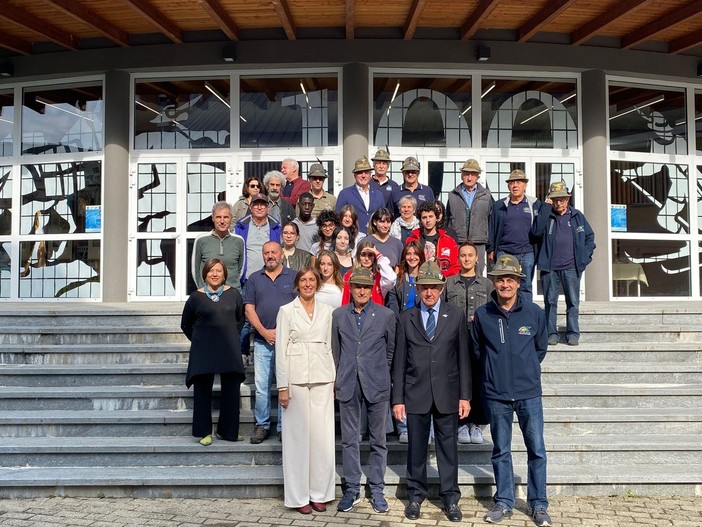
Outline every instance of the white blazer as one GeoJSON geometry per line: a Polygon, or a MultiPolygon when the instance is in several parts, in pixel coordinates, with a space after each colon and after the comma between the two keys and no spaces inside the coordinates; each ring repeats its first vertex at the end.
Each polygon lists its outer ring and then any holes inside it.
{"type": "Polygon", "coordinates": [[[335,378],[335,366],[332,353],[331,343],[332,307],[316,300],[313,315],[310,319],[301,301],[297,298],[291,302],[281,307],[277,315],[275,352],[276,356],[276,378],[278,387],[288,387],[293,384],[297,385],[334,382],[335,378]]]}

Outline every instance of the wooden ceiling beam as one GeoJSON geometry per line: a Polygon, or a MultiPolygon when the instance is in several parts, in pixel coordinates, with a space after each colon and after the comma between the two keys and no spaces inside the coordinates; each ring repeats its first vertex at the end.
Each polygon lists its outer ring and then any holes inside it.
{"type": "Polygon", "coordinates": [[[13,6],[5,2],[0,10],[0,17],[40,35],[57,44],[68,49],[75,50],[79,50],[79,40],[72,35],[61,30],[29,14],[25,10],[13,6]]]}
{"type": "Polygon", "coordinates": [[[179,43],[183,43],[183,39],[182,30],[162,13],[146,0],[121,0],[133,9],[165,35],[174,42],[179,43]]]}
{"type": "Polygon", "coordinates": [[[355,0],[346,0],[345,5],[346,35],[346,39],[352,40],[355,36],[355,0]]]}
{"type": "Polygon", "coordinates": [[[695,31],[673,40],[669,44],[669,53],[674,54],[680,53],[697,46],[702,45],[702,29],[695,31]]]}
{"type": "Polygon", "coordinates": [[[492,14],[492,12],[498,7],[499,0],[482,0],[475,9],[466,19],[461,26],[461,40],[469,40],[480,28],[483,21],[492,14]]]}
{"type": "Polygon", "coordinates": [[[82,5],[77,0],[45,0],[52,4],[56,8],[72,18],[94,29],[115,43],[124,46],[129,46],[129,34],[96,14],[82,5]]]}
{"type": "Polygon", "coordinates": [[[643,42],[651,39],[660,33],[670,29],[676,25],[688,21],[689,18],[699,15],[702,11],[702,0],[695,0],[683,6],[675,8],[663,16],[658,17],[653,21],[639,28],[624,36],[621,41],[622,49],[629,49],[643,42]]]}
{"type": "Polygon", "coordinates": [[[227,36],[231,40],[238,41],[240,37],[240,30],[236,23],[232,19],[227,11],[221,5],[218,0],[196,0],[212,20],[216,22],[219,27],[227,36]]]}
{"type": "Polygon", "coordinates": [[[593,37],[598,33],[625,16],[630,15],[646,4],[653,0],[621,0],[609,9],[599,16],[591,20],[575,30],[570,34],[571,45],[579,45],[593,37]]]}
{"type": "Polygon", "coordinates": [[[558,0],[556,1],[547,3],[546,7],[538,12],[518,29],[518,41],[523,42],[528,40],[544,27],[551,20],[561,14],[578,0],[558,0]]]}
{"type": "Polygon", "coordinates": [[[17,38],[6,33],[0,33],[0,48],[4,48],[6,49],[22,55],[30,55],[32,52],[32,47],[30,43],[22,39],[17,38]]]}
{"type": "Polygon", "coordinates": [[[417,27],[419,19],[428,0],[413,0],[412,6],[411,6],[404,25],[404,40],[411,40],[413,37],[417,27]]]}
{"type": "Polygon", "coordinates": [[[291,40],[295,40],[297,31],[287,0],[272,0],[272,5],[274,8],[282,25],[288,39],[291,40]]]}

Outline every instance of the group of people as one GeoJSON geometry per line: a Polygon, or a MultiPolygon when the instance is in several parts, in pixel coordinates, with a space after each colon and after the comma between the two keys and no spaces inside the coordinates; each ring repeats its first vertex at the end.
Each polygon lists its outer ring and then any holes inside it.
{"type": "Polygon", "coordinates": [[[511,515],[515,500],[511,453],[512,419],[516,412],[528,452],[528,504],[536,525],[550,525],[546,492],[546,455],[543,437],[540,370],[548,345],[557,344],[556,305],[561,285],[568,303],[566,343],[578,344],[577,315],[580,277],[594,250],[593,232],[581,213],[569,205],[570,195],[563,183],[553,183],[544,203],[524,195],[528,177],[518,169],[508,176],[509,197],[496,203],[479,181],[481,170],[477,160],[467,160],[461,171],[462,183],[449,194],[445,209],[430,188],[419,183],[419,162],[410,156],[402,163],[403,185],[388,179],[389,154],[381,149],[370,160],[362,156],[354,166],[355,183],[335,197],[322,189],[327,175],[320,163],[311,164],[307,181],[301,178],[296,160],[284,159],[280,170],[245,181],[243,196],[234,207],[219,201],[212,209],[213,230],[195,239],[191,272],[198,287],[185,304],[181,327],[192,343],[186,383],[194,386],[193,433],[205,447],[218,439],[239,442],[239,390],[252,349],[256,392],[252,444],[264,442],[271,435],[271,386],[274,380],[278,391],[277,438],[282,441],[285,504],[304,514],[323,511],[335,495],[335,399],[338,403],[345,491],[336,509],[349,512],[361,500],[360,440],[367,434],[370,447],[368,482],[373,510],[380,513],[389,511],[383,488],[387,456],[386,434],[396,427],[399,441],[407,444],[407,519],[418,519],[427,491],[427,448],[433,437],[436,447],[442,505],[449,521],[460,521],[457,443],[483,443],[482,428],[489,423],[494,447],[492,461],[496,482],[495,505],[484,518],[493,523],[511,515]],[[547,315],[531,301],[531,284],[535,264],[540,266],[547,315]],[[211,408],[214,374],[221,377],[220,413],[214,435],[211,408]]]}

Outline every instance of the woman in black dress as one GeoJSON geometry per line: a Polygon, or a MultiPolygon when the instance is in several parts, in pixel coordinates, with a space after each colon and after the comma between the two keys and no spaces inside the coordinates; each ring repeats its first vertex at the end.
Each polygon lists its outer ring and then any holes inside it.
{"type": "Polygon", "coordinates": [[[244,322],[244,311],[242,297],[237,290],[226,285],[227,268],[219,258],[211,258],[203,265],[202,274],[205,285],[190,296],[184,307],[180,327],[191,343],[186,381],[186,387],[193,385],[194,397],[192,435],[201,438],[199,442],[204,446],[212,445],[212,416],[211,409],[212,391],[215,374],[219,374],[221,382],[220,409],[216,435],[220,439],[231,441],[243,441],[239,433],[240,386],[245,377],[245,370],[242,362],[239,335],[244,322]]]}

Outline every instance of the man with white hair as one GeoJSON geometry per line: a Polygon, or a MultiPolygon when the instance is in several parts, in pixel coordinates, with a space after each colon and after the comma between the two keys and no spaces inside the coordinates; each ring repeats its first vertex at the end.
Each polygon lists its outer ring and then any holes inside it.
{"type": "Polygon", "coordinates": [[[284,200],[294,207],[296,206],[300,195],[305,192],[309,192],[311,188],[310,183],[299,176],[299,164],[295,159],[287,158],[282,161],[281,167],[281,171],[286,180],[286,183],[282,193],[284,200]]]}
{"type": "Polygon", "coordinates": [[[274,170],[268,172],[264,175],[263,182],[264,187],[267,193],[269,204],[269,209],[268,214],[276,219],[282,226],[295,218],[295,211],[293,206],[281,197],[282,190],[286,182],[285,177],[280,171],[274,170]]]}

